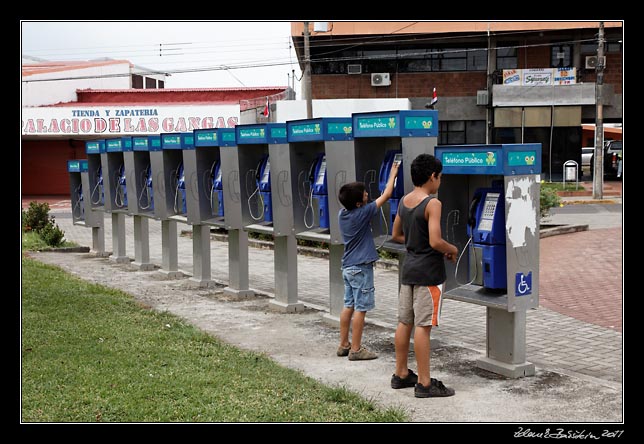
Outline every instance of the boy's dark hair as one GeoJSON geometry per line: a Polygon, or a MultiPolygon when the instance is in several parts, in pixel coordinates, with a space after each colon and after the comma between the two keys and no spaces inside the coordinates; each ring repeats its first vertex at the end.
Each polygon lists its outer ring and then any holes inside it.
{"type": "Polygon", "coordinates": [[[410,167],[413,186],[421,186],[427,182],[434,172],[437,177],[442,171],[442,164],[440,160],[434,156],[429,154],[424,153],[417,156],[412,162],[410,167]]]}
{"type": "Polygon", "coordinates": [[[343,185],[339,191],[338,198],[341,204],[348,210],[352,210],[358,207],[355,205],[363,202],[364,193],[366,189],[366,185],[362,182],[352,182],[343,185]]]}

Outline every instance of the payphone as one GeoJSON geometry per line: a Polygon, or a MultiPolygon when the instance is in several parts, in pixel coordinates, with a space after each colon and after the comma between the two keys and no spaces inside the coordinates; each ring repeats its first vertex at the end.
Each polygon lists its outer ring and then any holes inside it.
{"type": "MultiPolygon", "coordinates": [[[[389,200],[389,218],[384,218],[386,221],[386,232],[390,235],[392,231],[393,222],[397,213],[399,201],[404,195],[404,177],[403,168],[399,168],[394,184],[394,189],[391,197],[389,200]]],[[[381,195],[384,192],[393,163],[397,163],[399,166],[402,162],[402,150],[390,150],[385,153],[385,158],[380,168],[379,175],[379,191],[381,195]]],[[[368,196],[373,200],[377,196],[368,196]]],[[[383,206],[380,211],[384,211],[383,206]]]]}
{"type": "Polygon", "coordinates": [[[469,243],[474,252],[474,272],[473,283],[480,285],[490,290],[507,290],[505,224],[505,200],[502,182],[493,181],[491,188],[478,188],[475,192],[470,205],[467,228],[467,233],[470,238],[469,243]]]}
{"type": "Polygon", "coordinates": [[[463,145],[436,146],[435,152],[443,167],[440,194],[442,205],[442,224],[447,239],[461,250],[456,264],[446,263],[447,278],[443,286],[444,298],[486,306],[486,355],[476,361],[478,367],[512,378],[535,375],[534,365],[526,360],[526,311],[539,306],[539,241],[541,144],[528,143],[524,144],[463,145]]]}
{"type": "Polygon", "coordinates": [[[273,222],[271,193],[270,174],[270,160],[268,155],[265,155],[262,160],[257,172],[257,187],[261,196],[261,200],[263,219],[266,222],[273,222]]]}
{"type": "Polygon", "coordinates": [[[84,208],[84,201],[82,187],[82,183],[79,183],[77,187],[75,188],[73,197],[74,205],[72,210],[72,214],[74,219],[83,220],[85,219],[84,208]]]}
{"type": "Polygon", "coordinates": [[[184,169],[184,164],[181,160],[174,175],[175,182],[174,189],[174,212],[180,214],[184,215],[187,213],[186,202],[185,174],[184,169]]]}
{"type": "Polygon", "coordinates": [[[210,178],[211,183],[210,190],[210,204],[213,214],[219,217],[224,217],[224,209],[223,190],[221,161],[217,160],[212,164],[210,178]],[[217,198],[215,201],[215,194],[217,198]]]}
{"type": "Polygon", "coordinates": [[[154,206],[153,179],[151,166],[149,163],[143,172],[141,183],[141,192],[139,196],[139,205],[141,209],[148,210],[153,210],[154,206]]]}
{"type": "Polygon", "coordinates": [[[105,197],[104,186],[102,162],[102,156],[105,152],[105,140],[86,141],[86,149],[88,168],[89,188],[85,191],[89,193],[89,201],[92,207],[92,208],[103,207],[105,205],[104,201],[105,197]]]}
{"type": "Polygon", "coordinates": [[[307,228],[312,228],[316,218],[319,222],[319,228],[329,229],[328,191],[327,184],[327,166],[325,153],[319,153],[316,159],[311,165],[308,178],[310,191],[309,193],[308,204],[304,214],[304,223],[307,228]],[[317,202],[318,213],[317,218],[314,217],[314,201],[317,202]],[[306,221],[309,210],[311,214],[310,223],[306,221]]]}
{"type": "Polygon", "coordinates": [[[115,183],[116,185],[114,202],[117,208],[126,208],[128,204],[127,203],[127,187],[126,170],[125,165],[123,162],[116,173],[116,178],[115,183]]]}
{"type": "Polygon", "coordinates": [[[104,194],[103,185],[102,168],[99,164],[94,173],[93,180],[94,186],[90,194],[90,200],[93,205],[104,205],[104,194]]]}

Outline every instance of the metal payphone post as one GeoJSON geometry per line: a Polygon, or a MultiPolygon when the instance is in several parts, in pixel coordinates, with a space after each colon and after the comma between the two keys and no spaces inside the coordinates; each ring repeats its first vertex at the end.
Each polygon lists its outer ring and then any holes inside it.
{"type": "Polygon", "coordinates": [[[89,197],[89,191],[91,189],[88,172],[88,160],[69,160],[67,163],[67,169],[69,174],[73,224],[92,228],[92,247],[91,251],[96,255],[101,256],[105,256],[104,245],[103,220],[103,212],[98,210],[93,210],[91,204],[89,197]]]}
{"type": "Polygon", "coordinates": [[[242,202],[241,209],[242,223],[246,231],[253,231],[272,235],[274,242],[274,266],[275,298],[268,303],[272,310],[289,313],[302,311],[304,307],[297,299],[297,246],[294,234],[285,223],[284,214],[292,212],[292,201],[290,193],[290,177],[288,169],[288,148],[286,134],[286,125],[282,123],[268,123],[263,124],[238,125],[235,129],[237,143],[241,198],[242,202]]]}
{"type": "Polygon", "coordinates": [[[444,297],[452,299],[486,306],[487,318],[486,356],[477,361],[478,367],[512,378],[535,375],[534,364],[526,361],[526,311],[539,306],[539,239],[541,144],[500,144],[492,145],[436,146],[436,155],[443,164],[442,184],[439,193],[442,204],[442,230],[447,240],[458,246],[461,257],[456,265],[447,263],[447,280],[444,285],[444,297]]]}
{"type": "Polygon", "coordinates": [[[234,128],[217,128],[216,133],[216,138],[219,145],[221,164],[221,179],[224,213],[224,221],[225,227],[228,231],[229,253],[229,285],[224,290],[224,294],[232,298],[241,299],[253,296],[254,292],[249,289],[248,234],[243,228],[242,215],[243,198],[241,191],[241,180],[238,150],[234,128]]]}
{"type": "Polygon", "coordinates": [[[148,136],[148,143],[150,151],[150,162],[152,170],[152,193],[154,201],[154,218],[161,220],[162,238],[162,263],[159,272],[170,279],[175,279],[183,277],[184,273],[178,270],[178,257],[177,220],[173,217],[176,213],[174,207],[175,191],[172,186],[176,180],[176,172],[182,160],[181,147],[181,137],[176,133],[164,133],[157,136],[148,136]]]}
{"type": "Polygon", "coordinates": [[[127,177],[132,177],[132,173],[125,168],[124,153],[132,151],[132,142],[131,137],[118,137],[105,140],[105,151],[102,155],[102,167],[104,190],[104,205],[105,211],[111,213],[112,221],[112,237],[113,251],[110,259],[118,263],[130,263],[130,259],[126,253],[126,238],[125,215],[129,214],[127,197],[127,177]]]}
{"type": "Polygon", "coordinates": [[[132,150],[123,152],[125,169],[130,173],[126,179],[129,192],[128,209],[133,216],[134,228],[134,242],[135,258],[133,264],[143,271],[155,270],[155,266],[150,262],[149,247],[149,218],[154,217],[153,195],[151,184],[153,180],[150,156],[149,140],[147,136],[136,136],[131,139],[132,150]]]}
{"type": "Polygon", "coordinates": [[[87,181],[87,188],[83,184],[84,192],[84,198],[87,204],[97,218],[96,225],[92,227],[92,251],[96,256],[103,257],[109,256],[109,252],[105,252],[104,219],[104,196],[102,172],[102,155],[105,151],[105,140],[93,140],[86,142],[87,168],[87,173],[81,173],[81,181],[87,181]]]}
{"type": "MultiPolygon", "coordinates": [[[[411,178],[411,162],[419,155],[424,153],[433,154],[437,143],[438,131],[438,112],[434,110],[395,110],[397,111],[357,113],[352,114],[352,119],[356,159],[367,159],[360,162],[356,161],[356,170],[359,181],[361,176],[368,177],[366,172],[373,170],[378,171],[383,160],[387,161],[387,156],[398,152],[402,152],[402,173],[404,188],[400,196],[411,192],[414,187],[411,178]]],[[[404,245],[390,241],[388,234],[384,233],[375,237],[376,244],[385,250],[397,254],[399,263],[400,271],[406,250],[404,245]]],[[[390,234],[395,214],[391,209],[391,202],[387,202],[383,207],[383,212],[388,215],[386,226],[390,234]]],[[[368,191],[372,198],[376,197],[372,192],[379,192],[377,176],[368,191]]],[[[390,171],[384,171],[386,181],[390,171]]],[[[374,219],[372,223],[375,227],[378,221],[374,219]]]]}
{"type": "MultiPolygon", "coordinates": [[[[298,238],[327,243],[329,247],[329,314],[323,318],[333,324],[338,324],[343,302],[344,287],[341,269],[341,262],[343,247],[337,216],[341,206],[337,198],[340,187],[346,183],[355,180],[353,149],[353,136],[350,117],[322,118],[287,121],[288,156],[282,157],[288,159],[280,170],[288,171],[291,179],[292,212],[279,212],[281,217],[287,217],[280,231],[289,230],[298,238]]],[[[274,182],[274,187],[280,186],[274,182]]],[[[277,215],[275,225],[277,229],[277,215]]]]}
{"type": "Polygon", "coordinates": [[[210,235],[210,226],[188,218],[188,206],[193,207],[193,211],[198,202],[197,169],[193,132],[177,133],[179,138],[181,158],[177,168],[172,173],[170,177],[175,179],[172,185],[174,190],[173,207],[175,214],[169,218],[185,223],[192,224],[193,258],[193,271],[190,281],[201,287],[210,287],[215,285],[211,278],[210,235]]]}

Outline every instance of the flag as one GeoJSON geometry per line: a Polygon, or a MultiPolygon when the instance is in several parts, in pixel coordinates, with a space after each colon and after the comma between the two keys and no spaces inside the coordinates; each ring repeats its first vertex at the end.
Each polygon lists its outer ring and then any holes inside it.
{"type": "Polygon", "coordinates": [[[438,101],[437,94],[435,86],[433,89],[433,94],[432,99],[429,105],[433,107],[438,101]]]}
{"type": "Polygon", "coordinates": [[[270,109],[269,100],[267,96],[266,98],[266,103],[262,114],[263,114],[264,117],[268,118],[270,114],[270,109]]]}

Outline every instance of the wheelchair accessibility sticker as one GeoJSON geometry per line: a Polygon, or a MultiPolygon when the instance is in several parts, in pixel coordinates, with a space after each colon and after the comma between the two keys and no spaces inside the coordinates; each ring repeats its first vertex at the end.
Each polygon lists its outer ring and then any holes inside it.
{"type": "Polygon", "coordinates": [[[515,278],[515,296],[523,296],[531,294],[532,284],[532,272],[529,272],[526,276],[522,273],[516,273],[515,278]]]}

